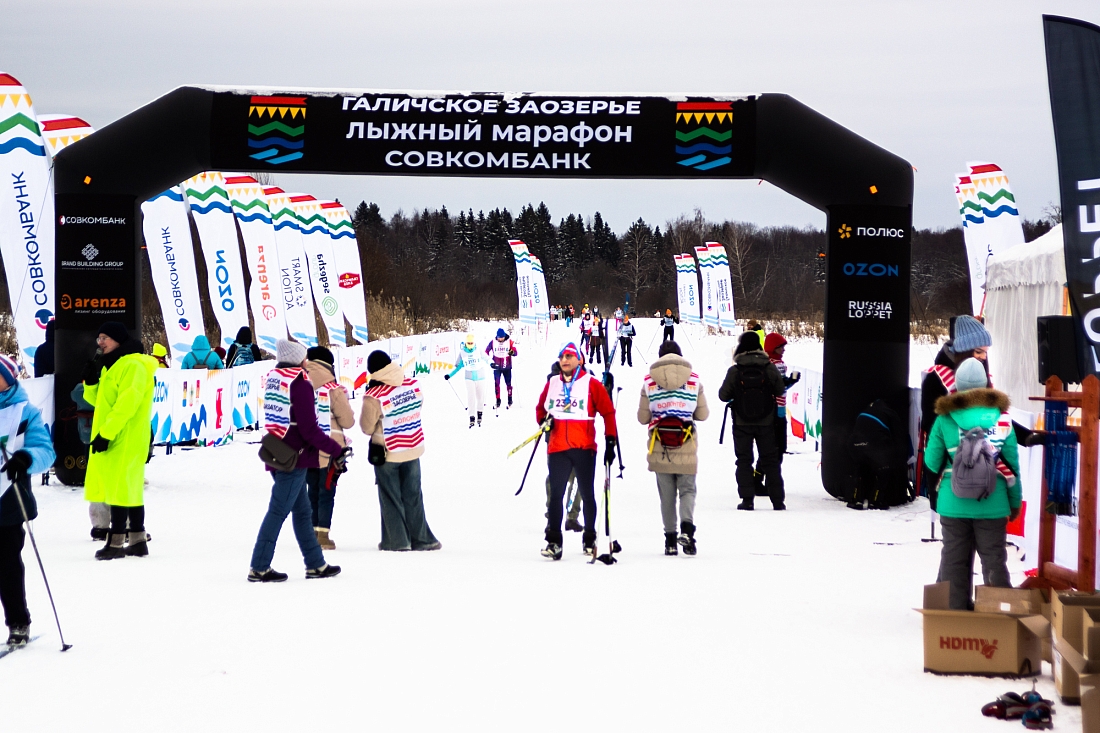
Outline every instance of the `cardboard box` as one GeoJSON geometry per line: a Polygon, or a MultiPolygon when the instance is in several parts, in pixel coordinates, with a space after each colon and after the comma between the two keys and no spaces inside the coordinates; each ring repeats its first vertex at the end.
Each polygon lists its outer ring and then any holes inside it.
{"type": "Polygon", "coordinates": [[[1036,588],[1031,589],[1001,588],[982,585],[975,588],[975,597],[974,608],[975,612],[994,613],[1003,613],[1023,616],[1042,615],[1044,601],[1043,590],[1036,588]]]}
{"type": "Polygon", "coordinates": [[[924,639],[924,671],[946,674],[969,674],[991,676],[1029,676],[1041,673],[1042,651],[1041,639],[1050,635],[1050,623],[1040,615],[1019,616],[1000,612],[954,611],[948,609],[949,583],[944,582],[925,587],[923,615],[924,639]]]}
{"type": "Polygon", "coordinates": [[[1068,704],[1079,704],[1081,700],[1079,674],[1060,649],[1069,648],[1084,660],[1084,618],[1087,610],[1100,608],[1100,594],[1089,594],[1072,591],[1056,592],[1052,599],[1051,619],[1054,641],[1053,665],[1056,690],[1061,700],[1068,704]],[[1059,641],[1065,642],[1060,647],[1059,641]]]}
{"type": "Polygon", "coordinates": [[[1086,660],[1093,661],[1100,660],[1100,608],[1086,608],[1083,620],[1082,636],[1083,642],[1083,655],[1086,660]]]}
{"type": "Polygon", "coordinates": [[[1064,639],[1054,635],[1055,655],[1059,661],[1074,673],[1080,686],[1080,703],[1082,707],[1082,733],[1100,733],[1100,672],[1100,661],[1087,660],[1064,639]]]}

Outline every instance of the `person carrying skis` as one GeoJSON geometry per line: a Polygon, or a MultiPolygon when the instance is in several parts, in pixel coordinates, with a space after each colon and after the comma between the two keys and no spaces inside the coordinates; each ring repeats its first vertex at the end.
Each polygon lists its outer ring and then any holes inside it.
{"type": "Polygon", "coordinates": [[[228,349],[225,361],[227,368],[250,364],[262,359],[261,351],[252,341],[252,332],[249,327],[243,326],[238,331],[235,339],[228,349]]]}
{"type": "MultiPolygon", "coordinates": [[[[337,382],[334,371],[334,356],[330,350],[320,345],[307,349],[305,369],[315,394],[318,427],[343,448],[350,443],[344,432],[355,424],[355,416],[345,389],[337,382]]],[[[322,450],[318,452],[318,468],[307,468],[306,479],[307,491],[311,507],[313,527],[322,550],[335,550],[336,546],[329,536],[337,483],[341,474],[328,453],[322,450]]]]}
{"type": "Polygon", "coordinates": [[[563,539],[562,530],[563,506],[566,484],[571,472],[576,472],[578,491],[583,499],[585,526],[582,540],[585,554],[591,556],[595,554],[596,532],[596,507],[594,491],[595,466],[597,453],[595,419],[597,413],[603,417],[605,440],[604,463],[609,466],[613,463],[617,441],[617,432],[614,405],[603,385],[582,367],[582,353],[573,342],[567,342],[558,352],[561,373],[547,382],[540,396],[536,411],[537,422],[542,426],[550,417],[550,430],[547,443],[548,469],[552,492],[545,537],[547,544],[541,555],[556,561],[561,559],[563,539]]]}
{"type": "Polygon", "coordinates": [[[507,390],[507,408],[511,407],[513,403],[512,376],[512,358],[519,355],[515,345],[503,328],[498,328],[495,338],[486,346],[485,353],[491,357],[494,378],[495,400],[495,409],[499,409],[501,403],[500,380],[503,375],[507,390]]]}
{"type": "Polygon", "coordinates": [[[317,468],[319,450],[334,457],[337,470],[344,470],[350,449],[339,445],[318,425],[314,389],[305,370],[307,351],[306,346],[281,338],[277,343],[277,365],[266,377],[263,408],[266,433],[262,442],[261,457],[281,451],[297,456],[290,469],[276,468],[265,460],[273,482],[268,508],[260,527],[252,555],[247,580],[251,582],[283,582],[288,576],[273,569],[271,565],[278,537],[288,514],[293,514],[293,528],[306,568],[306,579],[326,578],[338,575],[342,569],[326,562],[311,521],[312,515],[306,483],[307,469],[317,468]]]}
{"type": "Polygon", "coordinates": [[[487,402],[487,386],[488,378],[486,357],[476,349],[475,335],[468,333],[464,342],[459,348],[457,361],[453,370],[444,376],[444,380],[448,380],[464,368],[466,369],[467,407],[470,416],[469,428],[476,426],[481,426],[484,406],[487,402]]]}
{"type": "Polygon", "coordinates": [[[783,483],[776,451],[774,428],[776,416],[776,398],[784,394],[785,386],[783,379],[762,349],[757,332],[749,331],[742,334],[734,354],[734,364],[729,369],[719,390],[719,399],[731,405],[734,416],[734,439],[736,458],[736,479],[741,502],[737,508],[743,510],[753,510],[756,485],[753,466],[753,447],[755,443],[760,456],[760,465],[774,510],[785,510],[783,483]]]}
{"type": "Polygon", "coordinates": [[[694,513],[697,465],[697,438],[695,423],[707,419],[709,412],[701,382],[675,341],[665,341],[659,347],[659,357],[651,366],[643,382],[637,416],[640,423],[648,426],[648,469],[656,474],[665,536],[665,555],[678,555],[677,544],[683,546],[685,554],[694,556],[696,552],[694,513]],[[677,498],[679,498],[679,525],[677,525],[677,498]]]}
{"type": "MultiPolygon", "coordinates": [[[[583,500],[579,493],[575,491],[576,477],[575,471],[570,473],[565,492],[566,506],[565,531],[583,532],[584,526],[578,521],[582,510],[583,500]]],[[[559,376],[562,368],[556,359],[551,365],[550,372],[547,376],[547,382],[559,376]]],[[[552,495],[550,479],[548,475],[545,484],[547,511],[544,517],[548,518],[552,495]]]]}
{"type": "Polygon", "coordinates": [[[19,366],[10,356],[0,354],[0,423],[11,428],[12,432],[4,436],[7,456],[0,470],[6,474],[8,485],[0,494],[0,598],[9,632],[7,643],[11,648],[26,645],[30,639],[29,629],[31,621],[25,593],[25,569],[21,559],[25,538],[23,523],[38,517],[37,505],[31,490],[30,475],[47,472],[56,460],[52,440],[38,409],[31,404],[26,390],[18,383],[19,366]]]}
{"type": "Polygon", "coordinates": [[[602,364],[602,352],[605,330],[605,324],[602,318],[598,315],[594,315],[592,321],[592,328],[589,343],[588,363],[591,363],[594,357],[596,363],[602,364]]]}
{"type": "Polygon", "coordinates": [[[581,355],[588,353],[593,326],[593,317],[586,306],[583,312],[580,321],[581,345],[581,355]]]}
{"type": "Polygon", "coordinates": [[[83,399],[94,406],[90,447],[84,491],[86,501],[105,503],[110,509],[110,526],[106,545],[95,553],[96,560],[109,560],[132,556],[148,556],[147,536],[145,532],[144,473],[151,441],[150,425],[157,361],[143,353],[141,341],[131,338],[124,324],[110,320],[100,327],[97,339],[97,356],[86,365],[83,375],[83,399]]]}
{"type": "Polygon", "coordinates": [[[442,545],[433,534],[426,520],[422,490],[420,457],[425,452],[421,415],[423,395],[416,380],[405,376],[400,364],[393,363],[386,352],[377,349],[368,356],[367,365],[370,380],[362,400],[360,429],[371,438],[368,460],[374,466],[382,521],[382,537],[377,549],[384,551],[432,551],[441,549],[442,545]]]}
{"type": "Polygon", "coordinates": [[[624,315],[617,334],[619,338],[621,365],[627,365],[632,367],[632,345],[633,339],[636,335],[636,329],[630,321],[630,315],[624,315]]]}
{"type": "Polygon", "coordinates": [[[671,309],[666,309],[665,314],[661,319],[661,324],[663,327],[663,335],[662,342],[674,340],[674,325],[676,320],[673,316],[671,309]]]}

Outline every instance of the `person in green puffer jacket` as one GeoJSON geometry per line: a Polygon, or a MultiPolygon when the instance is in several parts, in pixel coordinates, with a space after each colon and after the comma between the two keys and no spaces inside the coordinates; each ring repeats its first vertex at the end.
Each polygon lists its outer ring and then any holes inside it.
{"type": "Polygon", "coordinates": [[[159,363],[152,357],[144,354],[141,342],[132,338],[123,323],[113,321],[102,324],[97,339],[99,353],[86,367],[83,375],[84,399],[94,406],[91,447],[85,483],[85,499],[90,502],[103,502],[110,507],[111,525],[106,545],[96,552],[96,560],[107,560],[148,554],[144,520],[144,472],[151,440],[150,422],[156,371],[159,363]]]}
{"type": "Polygon", "coordinates": [[[940,513],[943,541],[938,581],[950,581],[950,607],[959,611],[974,608],[971,600],[974,554],[980,555],[985,585],[999,587],[1012,587],[1007,567],[1006,538],[1007,523],[1019,515],[1022,498],[1016,437],[1008,418],[1009,398],[1005,393],[987,387],[986,369],[977,359],[971,358],[960,364],[955,375],[957,392],[940,398],[935,402],[936,419],[931,428],[925,453],[925,465],[934,474],[942,474],[934,494],[934,509],[940,513]],[[998,466],[1002,469],[992,494],[982,499],[961,498],[952,491],[952,463],[963,432],[977,427],[984,429],[990,442],[998,453],[998,466]]]}

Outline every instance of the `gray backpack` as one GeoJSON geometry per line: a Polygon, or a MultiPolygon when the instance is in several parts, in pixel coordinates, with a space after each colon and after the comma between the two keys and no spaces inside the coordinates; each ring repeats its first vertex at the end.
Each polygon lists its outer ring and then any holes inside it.
{"type": "Polygon", "coordinates": [[[960,427],[960,441],[954,457],[952,468],[951,487],[954,494],[960,498],[981,500],[989,496],[995,488],[998,474],[996,466],[996,452],[986,437],[986,432],[981,428],[975,428],[964,432],[960,427]]]}

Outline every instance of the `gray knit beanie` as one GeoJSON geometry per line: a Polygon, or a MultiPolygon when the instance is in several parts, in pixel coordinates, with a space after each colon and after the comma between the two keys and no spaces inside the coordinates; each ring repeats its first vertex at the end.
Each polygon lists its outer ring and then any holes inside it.
{"type": "Polygon", "coordinates": [[[990,334],[983,324],[973,317],[968,315],[958,316],[955,322],[955,335],[951,347],[952,351],[957,354],[971,351],[977,348],[992,346],[992,339],[990,334]]]}
{"type": "Polygon", "coordinates": [[[279,339],[276,348],[277,362],[298,365],[306,360],[307,350],[305,346],[296,342],[284,339],[279,339]]]}
{"type": "Polygon", "coordinates": [[[955,372],[955,385],[958,392],[974,389],[984,388],[988,387],[988,377],[984,364],[976,358],[968,358],[959,365],[955,372]]]}

